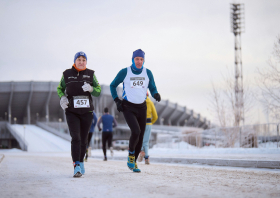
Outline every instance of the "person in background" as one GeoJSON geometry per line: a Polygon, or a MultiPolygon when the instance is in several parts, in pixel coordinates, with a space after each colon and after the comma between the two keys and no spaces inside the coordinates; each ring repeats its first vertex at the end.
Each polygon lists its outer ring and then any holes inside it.
{"type": "Polygon", "coordinates": [[[94,111],[93,112],[93,118],[91,126],[89,131],[88,138],[88,142],[87,146],[86,155],[84,161],[87,162],[88,154],[88,150],[89,150],[91,149],[90,144],[91,140],[94,130],[95,127],[97,123],[97,117],[94,111]]]}
{"type": "Polygon", "coordinates": [[[152,125],[157,121],[158,117],[156,109],[153,102],[150,100],[148,92],[147,93],[147,97],[146,101],[147,107],[147,119],[145,131],[143,139],[143,143],[142,146],[141,151],[138,158],[138,162],[142,162],[144,156],[145,160],[145,164],[149,165],[150,164],[149,159],[149,153],[148,155],[149,147],[149,143],[151,132],[152,125]]]}
{"type": "Polygon", "coordinates": [[[116,127],[117,125],[117,123],[115,119],[112,115],[109,114],[109,111],[107,107],[105,108],[104,109],[104,115],[100,117],[97,123],[97,125],[100,132],[102,130],[102,144],[104,156],[104,161],[107,161],[106,148],[106,143],[108,143],[108,148],[110,148],[111,154],[112,157],[113,155],[113,149],[112,145],[113,133],[113,127],[116,127]],[[101,122],[103,126],[101,130],[101,128],[100,126],[101,122]]]}

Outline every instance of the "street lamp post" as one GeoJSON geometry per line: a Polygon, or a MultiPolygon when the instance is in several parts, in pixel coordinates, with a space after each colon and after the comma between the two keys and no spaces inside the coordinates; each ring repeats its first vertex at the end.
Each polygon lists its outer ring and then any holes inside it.
{"type": "Polygon", "coordinates": [[[26,126],[24,125],[23,124],[24,132],[24,151],[26,151],[26,147],[25,136],[25,130],[26,126]]]}
{"type": "Polygon", "coordinates": [[[61,125],[62,119],[60,118],[58,119],[59,123],[59,129],[60,133],[62,130],[61,129],[61,125]]]}
{"type": "Polygon", "coordinates": [[[164,125],[164,118],[161,118],[161,125],[164,125]]]}
{"type": "Polygon", "coordinates": [[[231,30],[233,33],[235,37],[235,83],[234,87],[235,95],[235,126],[240,126],[240,122],[243,121],[243,126],[245,121],[244,116],[244,104],[243,97],[244,99],[243,86],[243,68],[242,64],[241,47],[241,33],[243,33],[245,28],[244,27],[244,4],[231,4],[231,30]]]}
{"type": "Polygon", "coordinates": [[[44,116],[46,117],[46,123],[48,126],[48,115],[44,116]]]}

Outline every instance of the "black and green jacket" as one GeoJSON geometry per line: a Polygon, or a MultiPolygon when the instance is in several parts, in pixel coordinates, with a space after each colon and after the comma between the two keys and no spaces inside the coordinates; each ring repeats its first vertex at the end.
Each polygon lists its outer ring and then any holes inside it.
{"type": "Polygon", "coordinates": [[[87,69],[84,70],[79,72],[72,66],[72,68],[64,71],[60,82],[57,88],[57,93],[60,98],[65,95],[67,96],[69,103],[68,108],[65,110],[80,114],[86,113],[90,111],[93,111],[94,109],[92,101],[92,96],[98,97],[100,95],[101,91],[101,87],[98,82],[95,75],[93,70],[87,69]],[[73,101],[73,96],[88,96],[90,101],[90,107],[88,108],[74,108],[73,101]],[[93,91],[91,93],[83,91],[82,87],[85,81],[93,87],[93,91]]]}

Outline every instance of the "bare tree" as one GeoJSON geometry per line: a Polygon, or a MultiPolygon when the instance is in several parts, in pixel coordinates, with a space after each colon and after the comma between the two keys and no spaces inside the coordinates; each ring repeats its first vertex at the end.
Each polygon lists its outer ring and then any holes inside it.
{"type": "MultiPolygon", "coordinates": [[[[219,131],[223,133],[224,141],[224,147],[234,147],[235,143],[239,141],[238,136],[239,138],[239,123],[237,123],[236,118],[235,82],[234,75],[232,75],[228,68],[228,72],[219,88],[216,88],[212,82],[212,92],[210,96],[210,100],[211,104],[210,111],[219,122],[220,126],[219,131]]],[[[244,105],[244,115],[238,115],[246,120],[249,112],[252,108],[254,103],[253,97],[253,93],[249,87],[247,82],[243,89],[243,98],[242,98],[244,105]]],[[[248,134],[243,134],[243,136],[248,136],[248,134]]],[[[244,124],[244,119],[243,122],[244,124]]]]}
{"type": "Polygon", "coordinates": [[[260,69],[259,67],[257,70],[258,76],[256,79],[258,85],[260,89],[261,95],[260,100],[263,105],[264,105],[265,109],[269,111],[274,118],[279,118],[280,112],[280,70],[279,66],[280,60],[280,34],[274,44],[274,46],[273,51],[271,56],[268,61],[268,66],[264,68],[260,69]]]}
{"type": "MultiPolygon", "coordinates": [[[[235,118],[236,113],[235,94],[235,82],[234,75],[228,70],[228,71],[224,78],[223,82],[219,88],[216,88],[214,84],[212,82],[212,92],[210,96],[210,100],[211,104],[210,110],[214,117],[218,120],[221,127],[229,127],[238,126],[237,122],[235,118]]],[[[241,115],[238,116],[243,117],[243,123],[244,123],[247,117],[249,112],[252,108],[254,104],[253,99],[253,93],[249,86],[249,82],[244,82],[245,85],[243,89],[243,97],[244,115],[245,116],[241,115]]]]}

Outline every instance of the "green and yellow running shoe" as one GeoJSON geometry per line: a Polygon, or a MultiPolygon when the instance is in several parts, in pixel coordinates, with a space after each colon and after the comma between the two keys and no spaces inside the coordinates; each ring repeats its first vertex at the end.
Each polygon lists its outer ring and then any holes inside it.
{"type": "Polygon", "coordinates": [[[135,163],[135,169],[134,167],[133,172],[141,173],[140,172],[142,171],[138,168],[137,163],[135,163]]]}
{"type": "Polygon", "coordinates": [[[133,170],[135,167],[135,156],[134,155],[130,155],[129,154],[128,159],[127,165],[130,170],[133,170]]]}

